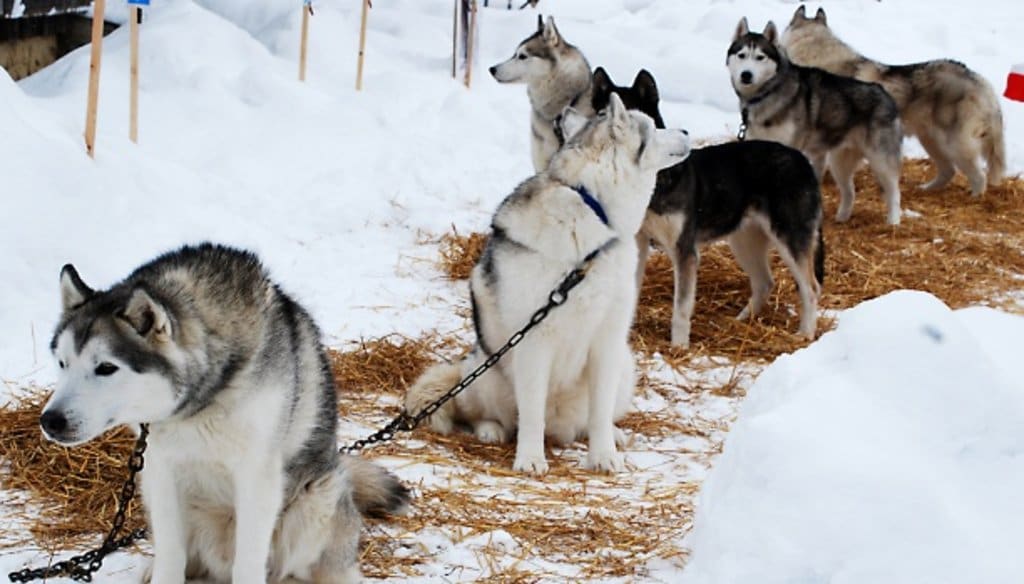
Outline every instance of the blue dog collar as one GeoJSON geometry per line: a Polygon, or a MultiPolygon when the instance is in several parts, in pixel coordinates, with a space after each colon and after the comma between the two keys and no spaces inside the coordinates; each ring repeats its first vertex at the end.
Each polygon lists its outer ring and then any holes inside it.
{"type": "Polygon", "coordinates": [[[607,226],[609,225],[609,221],[604,209],[600,202],[590,194],[588,190],[583,185],[579,185],[573,188],[579,195],[585,204],[593,210],[593,211],[603,223],[607,226]]]}

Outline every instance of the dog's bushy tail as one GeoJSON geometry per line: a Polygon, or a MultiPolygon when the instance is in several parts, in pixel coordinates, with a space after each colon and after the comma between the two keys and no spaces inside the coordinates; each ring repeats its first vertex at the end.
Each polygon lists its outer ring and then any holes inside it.
{"type": "Polygon", "coordinates": [[[815,277],[820,287],[824,284],[825,268],[824,264],[825,260],[825,247],[823,237],[823,232],[822,223],[820,220],[817,230],[817,242],[814,251],[814,269],[815,277]]]}
{"type": "MultiPolygon", "coordinates": [[[[433,366],[423,373],[420,377],[408,390],[405,397],[405,411],[410,415],[415,415],[420,412],[428,405],[434,402],[461,380],[461,368],[459,363],[441,363],[433,366]]],[[[449,434],[453,430],[457,415],[455,400],[450,400],[429,418],[431,426],[435,431],[444,434],[449,434]]]]}
{"type": "Polygon", "coordinates": [[[1000,184],[1004,178],[1006,167],[1006,149],[1004,137],[1003,117],[997,101],[992,106],[993,108],[989,115],[982,139],[982,152],[987,164],[987,173],[988,185],[993,186],[1000,184]]]}
{"type": "Polygon", "coordinates": [[[400,514],[404,512],[411,498],[410,490],[402,484],[398,478],[380,466],[356,456],[344,455],[342,459],[342,464],[349,478],[353,489],[352,498],[357,508],[363,516],[378,518],[391,514],[400,514]]]}

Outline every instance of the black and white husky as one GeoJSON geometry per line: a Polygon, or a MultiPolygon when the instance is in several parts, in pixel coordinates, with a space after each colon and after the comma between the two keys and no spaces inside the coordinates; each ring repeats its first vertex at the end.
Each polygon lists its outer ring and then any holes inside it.
{"type": "MultiPolygon", "coordinates": [[[[745,319],[757,315],[774,285],[769,264],[769,252],[774,245],[796,280],[801,300],[800,333],[809,339],[815,336],[817,304],[824,273],[824,245],[821,233],[822,214],[820,189],[811,165],[799,151],[774,142],[752,140],[694,149],[686,160],[659,172],[653,197],[638,235],[638,284],[642,282],[650,240],[666,251],[672,260],[675,272],[675,296],[671,333],[672,345],[687,347],[695,298],[699,245],[725,238],[742,268],[750,279],[752,296],[738,318],[745,319]]],[[[653,76],[644,69],[636,77],[631,87],[616,86],[602,67],[594,72],[592,94],[594,110],[602,111],[612,95],[619,95],[628,108],[643,111],[663,127],[659,106],[659,92],[653,76]]]]}
{"type": "Polygon", "coordinates": [[[434,429],[447,434],[457,422],[471,425],[478,439],[487,442],[506,441],[516,429],[518,437],[514,470],[543,474],[548,468],[543,446],[546,435],[566,444],[585,435],[590,443],[585,466],[598,471],[620,471],[624,461],[616,446],[622,436],[613,423],[628,411],[635,386],[635,362],[627,340],[637,297],[635,274],[637,258],[635,239],[653,190],[657,171],[685,158],[690,142],[682,131],[657,130],[648,115],[628,111],[616,95],[604,114],[590,120],[571,110],[563,118],[562,130],[569,140],[554,156],[548,169],[523,182],[501,204],[493,216],[490,241],[471,275],[470,290],[477,341],[471,353],[458,363],[438,365],[430,369],[408,390],[405,409],[416,413],[481,364],[526,323],[568,273],[592,256],[585,279],[572,291],[566,303],[556,309],[499,363],[430,419],[434,429]]]}
{"type": "Polygon", "coordinates": [[[400,511],[410,497],[407,490],[384,469],[354,457],[339,455],[336,441],[337,407],[335,384],[317,328],[308,313],[271,281],[254,254],[206,243],[169,253],[143,266],[107,291],[88,288],[70,264],[61,271],[62,314],[51,345],[60,368],[58,383],[39,420],[46,438],[70,446],[81,444],[118,425],[150,424],[150,437],[141,483],[155,554],[146,581],[156,584],[181,583],[187,579],[238,583],[289,582],[346,583],[359,581],[358,544],[363,515],[400,511]]]}
{"type": "Polygon", "coordinates": [[[835,219],[842,223],[852,216],[855,194],[853,175],[864,158],[879,182],[887,208],[886,222],[898,225],[901,216],[899,180],[901,170],[902,130],[897,103],[880,85],[840,76],[818,69],[798,66],[790,62],[784,50],[779,47],[778,31],[771,21],[762,33],[750,32],[745,18],[740,21],[727,52],[727,63],[733,87],[739,99],[748,138],[777,141],[800,150],[809,160],[820,179],[827,164],[839,188],[841,199],[835,219]]]}

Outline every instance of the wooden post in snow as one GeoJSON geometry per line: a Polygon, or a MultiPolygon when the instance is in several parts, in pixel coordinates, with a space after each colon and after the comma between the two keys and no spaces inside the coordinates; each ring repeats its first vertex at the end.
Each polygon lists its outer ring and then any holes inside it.
{"type": "Polygon", "coordinates": [[[87,109],[85,133],[85,138],[87,153],[90,157],[94,157],[100,74],[104,25],[105,0],[94,0],[94,10],[92,26],[90,69],[87,99],[87,109]]]}
{"type": "Polygon", "coordinates": [[[130,31],[130,105],[129,138],[134,143],[138,143],[138,117],[139,105],[138,101],[139,63],[139,29],[141,14],[141,8],[132,2],[129,9],[130,31]]]}
{"type": "Polygon", "coordinates": [[[476,20],[477,16],[477,0],[462,0],[469,2],[469,16],[468,29],[466,32],[466,67],[464,81],[465,87],[470,88],[473,68],[473,56],[476,32],[477,30],[476,20]]]}
{"type": "Polygon", "coordinates": [[[363,0],[362,5],[359,46],[357,66],[356,91],[362,90],[362,82],[364,63],[365,46],[368,11],[371,6],[370,0],[363,0]]]}
{"type": "Polygon", "coordinates": [[[459,46],[458,39],[460,10],[461,4],[463,0],[454,0],[453,29],[452,59],[451,72],[453,80],[457,77],[457,66],[458,46],[459,46]]]}
{"type": "Polygon", "coordinates": [[[312,4],[311,0],[304,0],[302,8],[302,15],[301,36],[300,47],[299,70],[299,81],[305,81],[306,74],[307,54],[309,20],[312,13],[312,4]]]}

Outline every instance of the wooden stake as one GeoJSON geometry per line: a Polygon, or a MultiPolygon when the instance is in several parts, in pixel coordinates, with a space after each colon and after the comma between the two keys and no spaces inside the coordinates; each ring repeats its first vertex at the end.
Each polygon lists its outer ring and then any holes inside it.
{"type": "Polygon", "coordinates": [[[87,153],[90,157],[94,157],[100,73],[104,24],[105,0],[94,0],[94,11],[92,27],[90,70],[87,103],[87,112],[85,134],[87,153]]]}
{"type": "Polygon", "coordinates": [[[474,41],[476,30],[477,0],[464,0],[469,2],[470,9],[469,14],[469,20],[468,29],[466,33],[466,67],[464,83],[467,88],[471,87],[471,79],[473,67],[473,57],[474,41]]]}
{"type": "Polygon", "coordinates": [[[370,0],[363,0],[360,31],[360,36],[357,67],[356,90],[361,92],[362,86],[366,33],[368,13],[370,6],[370,0]]]}
{"type": "Polygon", "coordinates": [[[131,5],[129,17],[130,21],[130,114],[129,137],[133,143],[138,143],[138,119],[139,105],[138,101],[139,81],[139,23],[141,11],[138,5],[131,5]]]}
{"type": "Polygon", "coordinates": [[[454,0],[453,31],[452,58],[451,73],[454,80],[457,76],[457,64],[458,42],[458,38],[460,7],[462,0],[454,0]]]}
{"type": "Polygon", "coordinates": [[[299,69],[299,81],[305,81],[306,75],[307,53],[309,19],[312,12],[312,6],[308,3],[303,4],[300,50],[299,69]]]}

